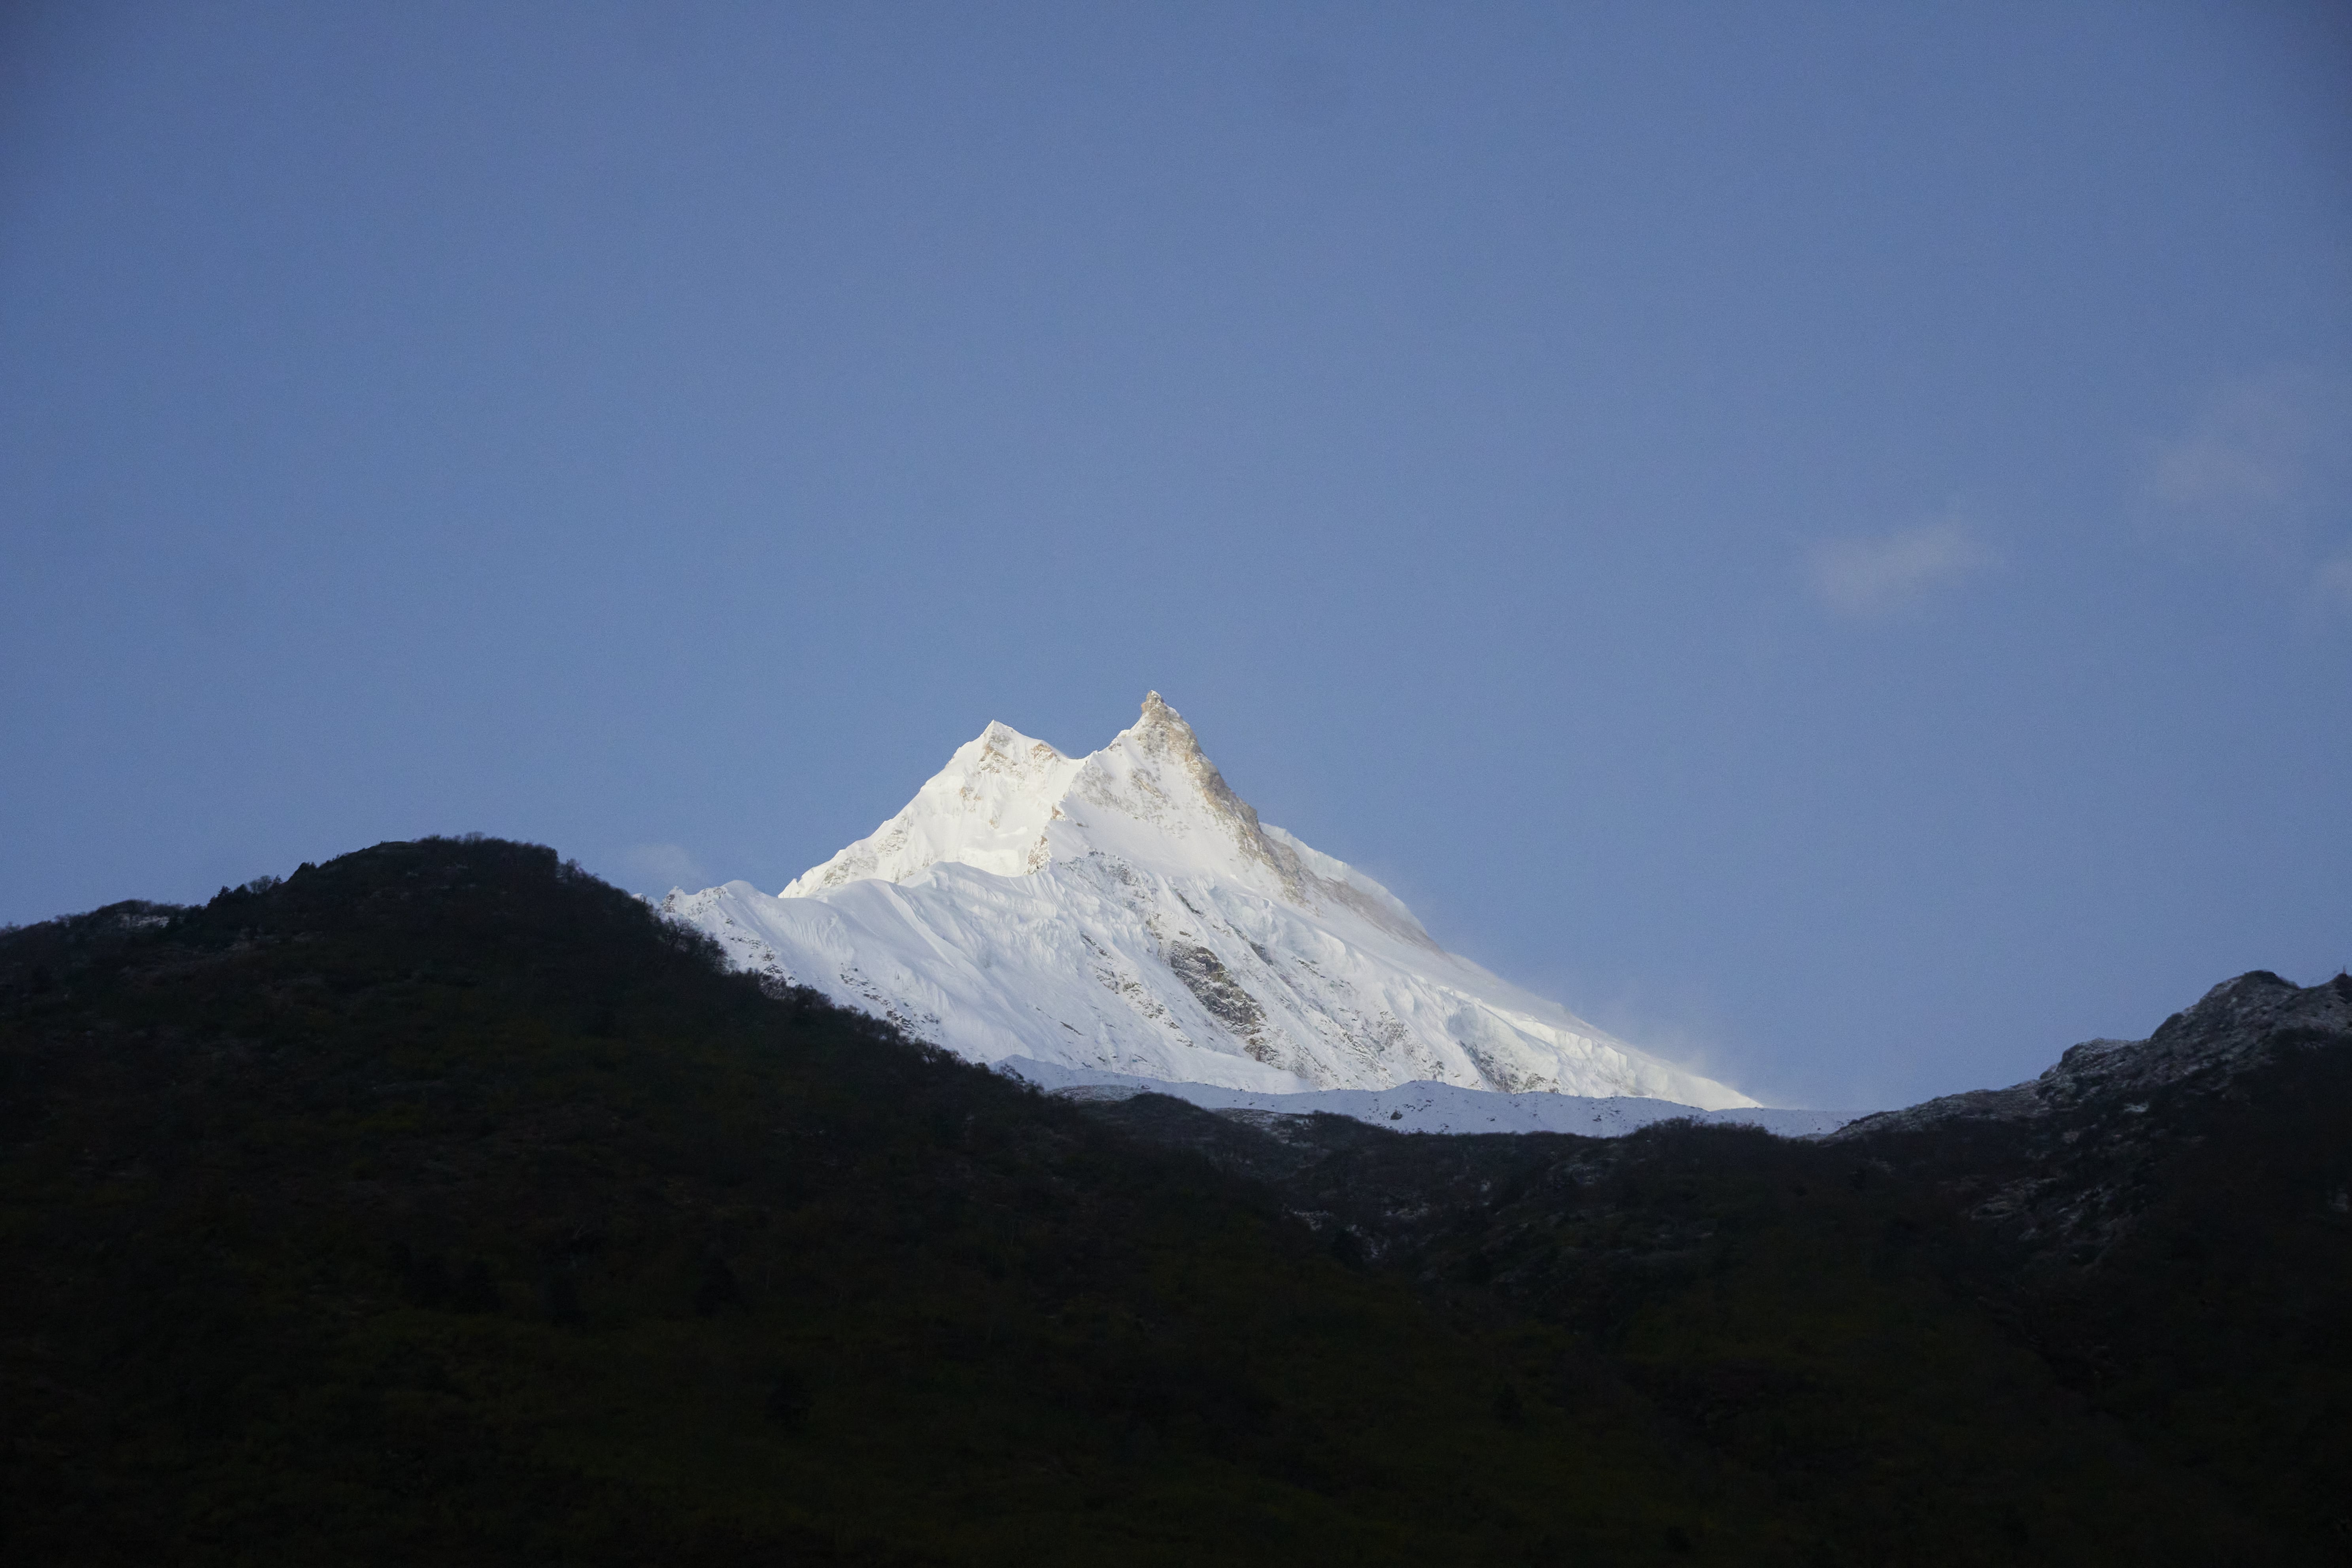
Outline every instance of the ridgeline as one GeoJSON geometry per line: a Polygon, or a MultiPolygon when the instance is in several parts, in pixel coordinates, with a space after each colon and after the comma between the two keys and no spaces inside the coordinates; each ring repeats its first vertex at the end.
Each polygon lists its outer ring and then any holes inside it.
{"type": "Polygon", "coordinates": [[[725,970],[712,943],[537,847],[471,837],[383,845],[184,908],[134,902],[0,934],[0,1551],[12,1563],[2327,1563],[2352,1560],[2352,1037],[2290,1019],[2212,1071],[2101,1100],[2097,1083],[2037,1120],[1924,1116],[1822,1142],[1676,1123],[1619,1139],[1406,1137],[1340,1120],[1217,1117],[1158,1095],[1090,1107],[1045,1097],[820,1002],[725,970]]]}

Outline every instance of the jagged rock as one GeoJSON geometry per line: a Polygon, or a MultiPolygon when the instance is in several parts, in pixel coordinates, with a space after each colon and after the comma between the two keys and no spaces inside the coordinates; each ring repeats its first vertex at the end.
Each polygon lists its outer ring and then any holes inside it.
{"type": "Polygon", "coordinates": [[[2268,971],[2253,971],[2215,986],[2191,1008],[2169,1017],[2145,1041],[2095,1039],[2074,1046],[2037,1079],[2002,1089],[1969,1091],[1855,1120],[1832,1136],[1847,1140],[1926,1130],[1954,1121],[2029,1121],[2079,1109],[2095,1113],[2133,1114],[2132,1103],[2160,1089],[2190,1080],[2213,1089],[2279,1049],[2335,1041],[2352,1034],[2352,977],[2341,975],[2325,984],[2303,989],[2268,971]]]}
{"type": "Polygon", "coordinates": [[[1895,1163],[1943,1173],[1948,1190],[1969,1202],[1972,1216],[2031,1252],[2076,1264],[2094,1263],[2136,1223],[2169,1165],[2200,1140],[2200,1123],[2248,1077],[2293,1051],[2352,1049],[2352,975],[2302,988],[2267,971],[2254,971],[2221,984],[2141,1041],[2094,1040],[2074,1046],[2038,1079],[2006,1089],[1951,1096],[1854,1121],[1830,1136],[1895,1163]]]}

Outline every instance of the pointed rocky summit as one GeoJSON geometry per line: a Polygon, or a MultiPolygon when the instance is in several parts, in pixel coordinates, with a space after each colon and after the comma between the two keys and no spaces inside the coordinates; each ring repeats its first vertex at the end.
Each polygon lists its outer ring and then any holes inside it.
{"type": "Polygon", "coordinates": [[[1180,713],[1154,690],[1133,725],[1083,758],[992,721],[885,824],[770,896],[742,882],[667,899],[663,908],[715,936],[737,964],[815,989],[977,1061],[1017,1058],[1242,1089],[1387,1089],[1423,1079],[1475,1089],[1664,1099],[1710,1110],[1755,1105],[1736,1090],[1651,1057],[1438,946],[1403,904],[1370,878],[1267,824],[1229,786],[1180,713]]]}

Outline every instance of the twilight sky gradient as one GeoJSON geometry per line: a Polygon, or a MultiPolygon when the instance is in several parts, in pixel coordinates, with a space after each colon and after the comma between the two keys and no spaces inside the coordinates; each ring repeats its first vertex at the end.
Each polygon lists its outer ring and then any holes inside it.
{"type": "Polygon", "coordinates": [[[541,840],[641,890],[745,877],[770,889],[876,825],[992,718],[1080,752],[1101,745],[1158,687],[1262,815],[1390,882],[1444,942],[1664,1053],[1780,1103],[1885,1104],[2028,1077],[2080,1037],[2142,1034],[2217,980],[2258,966],[2311,984],[2352,961],[2352,12],[2338,5],[17,5],[0,24],[0,920],[27,921],[131,896],[182,900],[389,837],[476,829],[541,840]]]}

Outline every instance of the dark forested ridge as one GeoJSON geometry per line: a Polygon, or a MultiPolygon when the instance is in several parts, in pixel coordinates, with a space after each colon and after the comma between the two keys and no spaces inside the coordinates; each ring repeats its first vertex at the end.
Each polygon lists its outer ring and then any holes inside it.
{"type": "Polygon", "coordinates": [[[1920,1108],[1816,1143],[1683,1123],[1620,1139],[1404,1137],[1344,1121],[1216,1117],[1157,1095],[1087,1107],[1043,1097],[816,1002],[724,973],[707,943],[539,847],[478,839],[385,845],[182,909],[132,902],[0,936],[0,1552],[13,1563],[1878,1563],[2337,1562],[2352,1559],[2352,981],[2304,991],[2259,974],[2231,983],[2137,1048],[2090,1050],[2032,1090],[1920,1108]]]}

